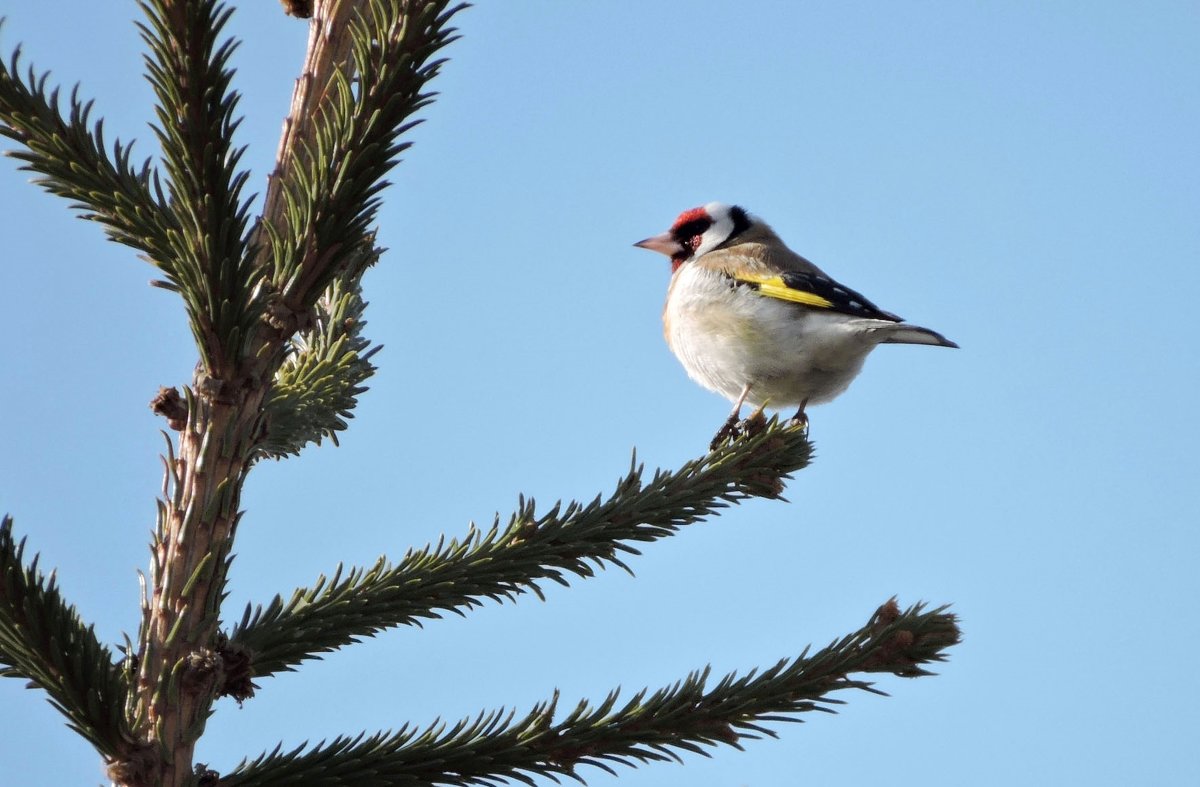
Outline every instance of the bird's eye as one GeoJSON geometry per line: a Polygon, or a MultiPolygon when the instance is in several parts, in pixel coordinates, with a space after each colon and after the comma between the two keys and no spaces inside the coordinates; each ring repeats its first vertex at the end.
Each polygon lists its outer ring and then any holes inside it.
{"type": "Polygon", "coordinates": [[[673,234],[683,243],[691,246],[694,250],[699,244],[699,239],[703,234],[712,224],[711,220],[705,219],[695,219],[679,226],[675,229],[673,234]]]}

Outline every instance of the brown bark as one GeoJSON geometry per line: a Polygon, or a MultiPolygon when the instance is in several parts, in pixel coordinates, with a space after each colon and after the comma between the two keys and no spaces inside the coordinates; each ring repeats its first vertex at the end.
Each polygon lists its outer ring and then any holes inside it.
{"type": "Polygon", "coordinates": [[[180,487],[169,504],[160,536],[153,546],[153,590],[145,615],[145,629],[136,690],[143,733],[159,754],[151,760],[152,772],[144,784],[185,785],[191,778],[194,746],[201,734],[224,673],[215,645],[227,559],[237,521],[241,488],[248,469],[265,387],[260,387],[234,403],[200,396],[180,437],[174,474],[180,487]]]}

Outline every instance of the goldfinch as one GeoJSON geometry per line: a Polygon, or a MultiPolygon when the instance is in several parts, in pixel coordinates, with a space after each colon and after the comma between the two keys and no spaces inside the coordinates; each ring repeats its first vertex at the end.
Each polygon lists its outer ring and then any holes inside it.
{"type": "Polygon", "coordinates": [[[663,313],[665,339],[693,381],[733,401],[733,411],[712,442],[714,448],[725,438],[738,435],[741,406],[799,407],[794,418],[807,425],[806,406],[828,402],[843,392],[860,371],[867,355],[881,343],[959,346],[935,331],[903,322],[899,316],[880,309],[857,292],[833,280],[810,261],[790,250],[769,226],[740,207],[714,202],[683,212],[667,232],[633,244],[669,256],[673,272],[663,313]]]}

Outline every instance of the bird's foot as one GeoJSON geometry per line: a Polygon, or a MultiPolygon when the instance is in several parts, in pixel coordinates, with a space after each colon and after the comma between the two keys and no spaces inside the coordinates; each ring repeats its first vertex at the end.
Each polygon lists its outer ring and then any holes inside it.
{"type": "Polygon", "coordinates": [[[715,450],[725,443],[748,437],[753,437],[765,430],[767,423],[762,407],[760,406],[746,418],[739,420],[736,413],[730,416],[718,431],[710,443],[710,451],[715,450]]]}
{"type": "Polygon", "coordinates": [[[738,413],[733,413],[729,417],[723,424],[712,439],[709,448],[710,452],[716,450],[727,441],[732,441],[741,435],[738,419],[738,413]]]}
{"type": "Polygon", "coordinates": [[[802,430],[807,438],[809,430],[809,418],[802,407],[788,422],[786,426],[794,428],[798,427],[802,430]]]}
{"type": "Polygon", "coordinates": [[[746,437],[754,437],[763,432],[767,426],[767,420],[764,414],[764,405],[752,412],[750,416],[740,422],[737,427],[741,436],[746,437]]]}

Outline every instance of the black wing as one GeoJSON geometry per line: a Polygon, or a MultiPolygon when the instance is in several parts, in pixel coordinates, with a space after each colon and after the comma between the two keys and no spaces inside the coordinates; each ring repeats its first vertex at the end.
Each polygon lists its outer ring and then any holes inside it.
{"type": "Polygon", "coordinates": [[[900,317],[881,309],[859,293],[821,274],[809,272],[789,271],[777,276],[736,276],[735,281],[753,288],[766,296],[858,317],[896,322],[902,321],[900,317]]]}

